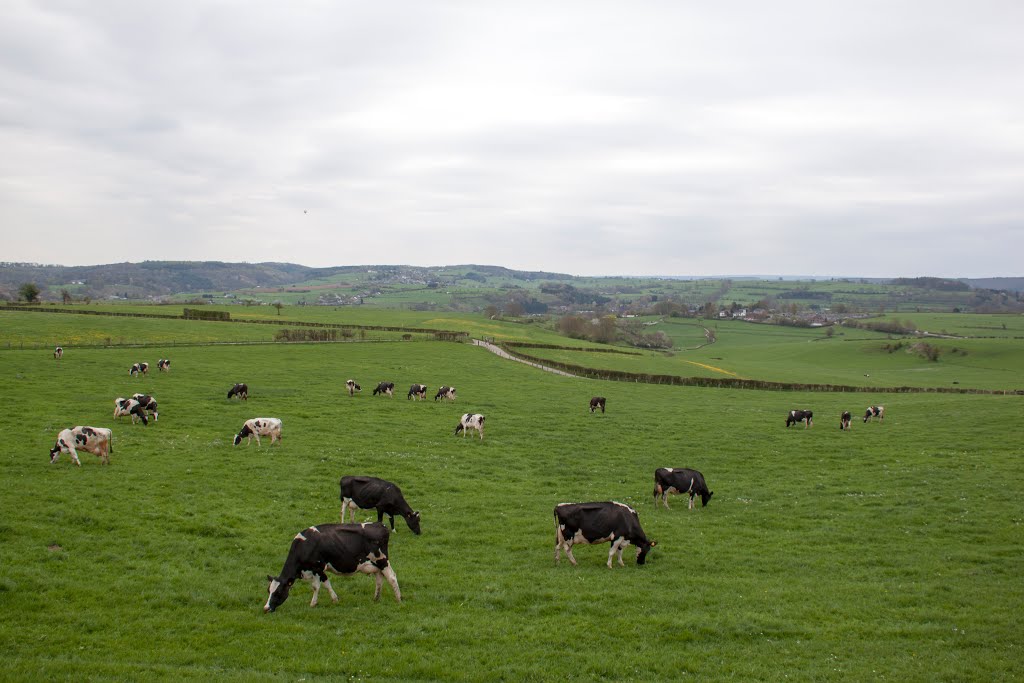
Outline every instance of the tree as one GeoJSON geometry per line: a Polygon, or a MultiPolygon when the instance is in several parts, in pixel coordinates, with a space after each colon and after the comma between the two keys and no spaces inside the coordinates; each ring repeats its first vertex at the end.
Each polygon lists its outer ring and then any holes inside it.
{"type": "Polygon", "coordinates": [[[277,311],[279,316],[280,314],[281,316],[281,311],[284,306],[284,304],[280,301],[276,301],[272,303],[272,305],[277,311]]]}
{"type": "Polygon", "coordinates": [[[24,299],[28,303],[33,303],[38,299],[40,292],[39,287],[33,283],[29,282],[21,285],[19,289],[19,296],[24,299]]]}
{"type": "Polygon", "coordinates": [[[484,314],[487,318],[492,319],[496,317],[499,313],[498,307],[493,304],[489,304],[484,310],[484,314]]]}
{"type": "Polygon", "coordinates": [[[63,303],[66,305],[70,304],[73,300],[72,294],[66,289],[61,289],[61,292],[60,292],[63,303]]]}

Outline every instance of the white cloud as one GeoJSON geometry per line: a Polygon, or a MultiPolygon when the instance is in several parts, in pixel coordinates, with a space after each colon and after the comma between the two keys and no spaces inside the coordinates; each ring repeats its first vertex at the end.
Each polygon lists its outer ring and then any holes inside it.
{"type": "Polygon", "coordinates": [[[0,12],[0,220],[5,259],[78,264],[152,258],[291,261],[309,265],[486,263],[582,274],[691,274],[740,273],[975,276],[1020,274],[1017,255],[1024,240],[1024,95],[1019,86],[1023,10],[1015,2],[893,3],[734,2],[705,6],[682,3],[402,3],[383,6],[335,2],[185,4],[110,2],[79,4],[7,3],[0,12]]]}

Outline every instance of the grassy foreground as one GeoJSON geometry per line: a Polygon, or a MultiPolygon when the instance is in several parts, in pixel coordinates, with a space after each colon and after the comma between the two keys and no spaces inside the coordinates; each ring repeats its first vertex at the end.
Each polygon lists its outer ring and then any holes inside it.
{"type": "Polygon", "coordinates": [[[264,347],[74,350],[58,363],[45,351],[0,351],[0,408],[8,418],[0,450],[5,492],[0,499],[0,638],[8,680],[658,680],[1015,680],[1024,676],[1021,649],[1024,555],[1021,397],[1012,396],[791,394],[606,383],[553,376],[465,345],[427,342],[264,347]],[[293,534],[310,524],[337,521],[339,477],[367,473],[394,480],[423,516],[423,536],[413,536],[399,519],[390,552],[406,601],[371,602],[373,581],[361,576],[332,580],[342,602],[310,609],[304,583],[274,615],[262,615],[267,575],[279,572],[293,534]],[[578,548],[579,567],[554,564],[552,509],[557,502],[608,499],[636,506],[648,535],[658,540],[647,567],[604,568],[607,546],[578,548]],[[652,506],[653,470],[661,465],[701,468],[716,495],[707,508],[689,511],[680,497],[669,511],[652,506]],[[79,470],[65,456],[51,467],[46,454],[60,428],[76,424],[114,427],[115,449],[109,468],[84,452],[79,470]],[[111,421],[112,400],[139,390],[154,394],[161,404],[161,420],[146,427],[111,421]],[[230,446],[246,417],[282,417],[285,438],[281,447],[230,446]],[[403,396],[411,382],[458,387],[457,404],[411,402],[403,396]],[[458,415],[471,410],[488,415],[486,440],[452,437],[458,415]],[[129,378],[129,364],[169,356],[173,373],[129,378]],[[814,429],[784,428],[785,412],[794,407],[815,409],[814,429]],[[236,380],[250,383],[249,403],[227,402],[225,392],[236,380]],[[868,402],[887,405],[885,424],[859,422],[868,402]],[[370,396],[372,385],[387,378],[400,390],[394,400],[370,396]],[[597,393],[608,397],[608,413],[589,415],[586,401],[597,393]],[[843,408],[856,414],[852,432],[836,429],[843,408]],[[342,394],[348,376],[365,387],[355,398],[342,394]]]}

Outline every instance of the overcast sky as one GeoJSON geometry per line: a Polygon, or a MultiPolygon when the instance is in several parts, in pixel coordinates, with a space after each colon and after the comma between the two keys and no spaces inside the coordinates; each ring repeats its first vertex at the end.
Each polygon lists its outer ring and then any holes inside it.
{"type": "Polygon", "coordinates": [[[148,2],[4,0],[0,6],[0,260],[76,265],[149,260],[281,261],[316,266],[371,264],[443,265],[473,263],[586,275],[702,275],[729,274],[979,277],[1024,273],[1024,1],[916,1],[516,2],[148,2]]]}

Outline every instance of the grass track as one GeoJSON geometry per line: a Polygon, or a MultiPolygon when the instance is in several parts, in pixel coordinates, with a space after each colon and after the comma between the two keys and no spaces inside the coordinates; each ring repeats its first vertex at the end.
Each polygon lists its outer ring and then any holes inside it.
{"type": "Polygon", "coordinates": [[[1024,675],[1020,654],[1023,555],[1020,397],[819,395],[635,385],[555,377],[463,344],[395,344],[173,349],[174,372],[129,379],[129,363],[146,359],[136,349],[76,350],[58,364],[45,352],[0,352],[0,407],[11,419],[0,452],[7,490],[0,501],[0,637],[9,678],[283,680],[341,678],[376,680],[741,680],[1015,680],[1024,675]],[[394,479],[423,516],[424,535],[415,538],[401,522],[390,551],[406,601],[371,603],[372,581],[363,577],[333,579],[342,604],[308,609],[309,589],[299,586],[277,614],[263,616],[267,574],[279,572],[293,534],[310,524],[337,520],[339,477],[352,472],[394,479]],[[579,568],[553,564],[552,508],[557,502],[614,499],[637,506],[648,534],[659,541],[648,566],[605,569],[607,546],[578,549],[579,568]],[[47,464],[45,453],[60,427],[83,423],[115,427],[113,466],[83,453],[83,468],[47,464]],[[716,495],[707,508],[689,512],[679,497],[668,512],[651,505],[652,473],[657,466],[690,466],[702,469],[716,495]],[[111,423],[112,399],[140,388],[159,398],[162,420],[148,427],[111,423]],[[284,444],[272,449],[229,445],[243,420],[260,414],[284,419],[284,444]],[[458,404],[411,402],[403,395],[411,382],[457,385],[458,404]],[[859,414],[869,402],[887,405],[887,422],[835,429],[842,408],[859,414]],[[451,436],[458,415],[469,410],[488,414],[486,440],[451,436]],[[813,407],[818,419],[814,429],[784,428],[785,411],[793,407],[813,407]],[[246,405],[223,398],[234,381],[248,381],[253,396],[246,405]],[[383,378],[397,382],[395,399],[371,397],[370,387],[383,378]],[[589,415],[586,400],[598,393],[608,396],[608,413],[589,415]],[[341,394],[349,376],[365,387],[354,399],[341,394]]]}

